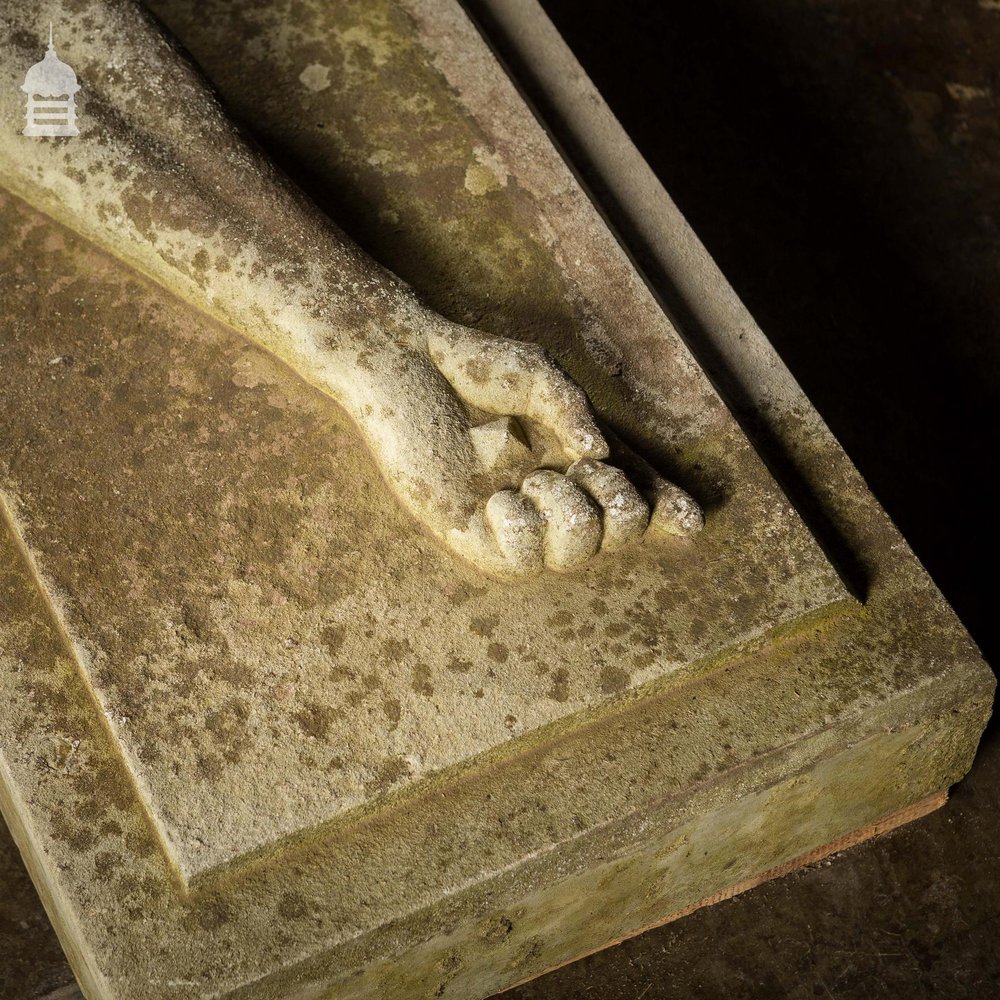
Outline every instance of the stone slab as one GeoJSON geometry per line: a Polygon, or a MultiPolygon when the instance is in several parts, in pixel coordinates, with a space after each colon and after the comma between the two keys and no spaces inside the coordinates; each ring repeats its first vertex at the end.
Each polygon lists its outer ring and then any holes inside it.
{"type": "MultiPolygon", "coordinates": [[[[9,832],[0,824],[0,885],[4,886],[5,894],[0,900],[0,991],[5,1000],[78,1000],[82,996],[31,884],[9,832]]],[[[773,879],[782,877],[915,821],[947,803],[947,791],[942,791],[892,813],[863,827],[738,884],[729,886],[617,939],[610,940],[557,966],[543,970],[537,975],[543,975],[609,947],[613,947],[634,936],[687,916],[701,908],[723,902],[773,879]]],[[[538,977],[533,976],[507,987],[513,989],[538,977]]]]}
{"type": "MultiPolygon", "coordinates": [[[[567,962],[544,970],[540,975],[546,975],[607,948],[614,947],[637,935],[646,933],[690,915],[700,909],[730,900],[769,881],[783,877],[801,869],[815,864],[876,837],[881,836],[926,816],[947,803],[948,791],[944,790],[894,812],[830,842],[743,881],[719,890],[664,917],[658,917],[649,924],[639,928],[632,934],[611,940],[599,947],[575,956],[567,962]]],[[[512,990],[539,977],[531,977],[513,985],[507,989],[512,990]]]]}
{"type": "Polygon", "coordinates": [[[6,380],[2,433],[9,446],[0,467],[8,517],[121,746],[156,826],[185,879],[370,804],[391,792],[579,713],[686,670],[734,645],[848,597],[800,520],[746,447],[721,446],[734,465],[722,472],[710,453],[738,433],[727,416],[688,447],[690,460],[725,476],[735,495],[713,511],[711,529],[696,543],[646,544],[625,561],[607,558],[581,572],[516,586],[489,580],[437,548],[397,508],[344,417],[275,361],[151,287],[9,198],[0,205],[0,294],[14,318],[0,349],[6,380]]]}
{"type": "MultiPolygon", "coordinates": [[[[630,628],[623,651],[605,647],[614,679],[574,663],[580,676],[522,670],[528,638],[490,653],[489,623],[463,622],[477,650],[469,668],[417,674],[439,645],[379,658],[374,678],[317,676],[302,667],[331,662],[348,640],[335,631],[323,647],[318,617],[301,630],[272,626],[282,610],[249,559],[252,622],[266,632],[248,664],[235,656],[213,675],[216,620],[169,606],[153,554],[122,528],[169,516],[167,537],[203,558],[193,564],[211,580],[216,496],[236,489],[211,490],[229,447],[248,448],[287,489],[276,511],[226,510],[256,553],[286,537],[269,526],[294,524],[303,555],[337,529],[335,483],[365,481],[365,468],[330,408],[230,335],[9,199],[3,216],[17,245],[39,245],[4,294],[21,297],[18,363],[35,391],[3,409],[20,446],[5,468],[9,528],[3,556],[5,702],[0,713],[3,806],[83,986],[91,996],[484,996],[945,788],[965,770],[987,710],[992,685],[967,637],[845,459],[804,406],[798,442],[821,475],[830,511],[868,569],[864,608],[846,596],[823,556],[466,20],[451,3],[322,7],[338,24],[291,21],[281,6],[210,11],[181,4],[158,6],[236,107],[288,164],[358,198],[352,227],[379,256],[457,318],[510,334],[562,329],[551,344],[609,417],[709,504],[706,546],[731,577],[693,546],[672,553],[671,568],[690,559],[685,601],[737,596],[686,625],[621,604],[607,625],[630,628]],[[317,777],[336,757],[314,730],[337,691],[375,734],[357,750],[407,754],[387,699],[419,694],[465,712],[458,728],[430,715],[431,753],[381,786],[352,759],[356,798],[323,789],[317,777]],[[457,163],[414,173],[415,153],[372,91],[372,63],[388,50],[406,65],[377,79],[439,100],[422,124],[457,163]],[[155,760],[165,732],[155,710],[188,655],[191,714],[167,719],[188,743],[155,760]],[[764,525],[779,556],[734,588],[728,561],[764,525]],[[300,63],[321,46],[344,76],[323,101],[296,85],[300,63]],[[67,288],[99,280],[82,298],[92,333],[78,344],[55,311],[79,309],[67,288]],[[249,442],[210,422],[217,391],[259,437],[249,442]],[[477,707],[487,680],[522,709],[512,725],[477,707]],[[32,406],[49,452],[63,447],[60,465],[38,461],[22,412],[32,406]],[[131,613],[123,579],[160,611],[143,621],[131,613]],[[667,846],[703,843],[702,861],[681,850],[664,880],[667,846]],[[234,72],[231,39],[246,38],[247,61],[234,72]],[[157,476],[129,462],[150,444],[157,476]],[[246,736],[259,756],[229,761],[246,736]],[[108,435],[116,404],[132,423],[108,435]],[[166,433],[187,443],[176,466],[166,433]],[[621,663],[642,642],[646,665],[621,663]],[[267,85],[245,92],[247,67],[267,85]],[[285,441],[269,425],[298,429],[285,441]],[[588,256],[566,256],[575,238],[588,256]],[[226,788],[230,765],[245,777],[226,788]]],[[[433,579],[438,553],[386,506],[372,520],[433,579]]],[[[592,601],[629,589],[633,567],[594,566],[592,601]]],[[[571,622],[540,620],[543,642],[589,648],[571,622]]],[[[292,609],[296,625],[325,598],[315,579],[308,609],[292,609]]],[[[171,566],[174,596],[193,585],[171,566]]],[[[303,576],[278,581],[301,597],[303,576]]],[[[229,563],[217,585],[241,580],[229,563]]],[[[549,589],[533,600],[559,610],[549,589]]],[[[228,641],[247,641],[229,624],[228,641]]]]}
{"type": "MultiPolygon", "coordinates": [[[[321,8],[298,29],[317,38],[350,39],[330,48],[330,86],[318,94],[299,83],[299,115],[256,113],[256,126],[269,143],[285,150],[321,135],[324,167],[335,153],[398,189],[379,202],[383,215],[416,192],[397,178],[424,176],[425,149],[435,140],[434,186],[418,202],[429,220],[395,247],[402,222],[375,252],[411,280],[426,283],[425,231],[432,224],[493,265],[471,276],[439,264],[454,318],[467,321],[477,301],[491,299],[506,318],[476,316],[477,326],[544,342],[644,454],[657,456],[711,508],[712,527],[696,543],[649,541],[626,559],[602,559],[583,571],[515,586],[488,580],[427,540],[386,491],[350,421],[279,362],[12,201],[3,206],[2,296],[12,319],[0,350],[6,380],[0,481],[8,515],[125,755],[155,827],[185,881],[237,861],[520,738],[540,739],[546,727],[702,663],[733,646],[849,597],[836,574],[589,203],[573,190],[570,174],[528,121],[502,126],[464,116],[445,75],[413,43],[403,8],[387,4],[321,8]],[[393,72],[370,108],[370,74],[350,67],[376,40],[393,72]],[[419,113],[385,116],[416,92],[423,96],[419,113]],[[324,137],[366,113],[355,136],[324,137]],[[495,172],[488,191],[468,179],[476,169],[495,172]],[[394,150],[390,166],[377,153],[394,150]]],[[[288,54],[274,47],[256,55],[262,39],[278,39],[282,5],[260,4],[213,17],[211,30],[177,29],[225,90],[232,39],[261,28],[247,56],[254,77],[288,54]]],[[[158,9],[168,22],[190,17],[193,8],[167,4],[158,9]]],[[[351,187],[375,186],[368,175],[351,187]]]]}

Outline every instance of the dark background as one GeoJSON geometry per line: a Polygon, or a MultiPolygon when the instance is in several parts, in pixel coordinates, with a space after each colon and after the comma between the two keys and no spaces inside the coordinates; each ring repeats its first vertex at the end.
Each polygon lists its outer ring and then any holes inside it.
{"type": "MultiPolygon", "coordinates": [[[[701,0],[687,5],[654,0],[541,0],[604,97],[994,665],[1000,662],[996,577],[1000,363],[1000,0],[701,0]]],[[[946,808],[887,837],[576,963],[507,994],[513,1000],[660,1000],[677,997],[1000,997],[1000,726],[989,729],[974,768],[946,808]]]]}

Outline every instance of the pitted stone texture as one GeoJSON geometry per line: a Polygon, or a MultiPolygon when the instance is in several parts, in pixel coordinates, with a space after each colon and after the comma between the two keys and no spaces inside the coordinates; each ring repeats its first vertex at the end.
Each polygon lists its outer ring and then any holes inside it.
{"type": "Polygon", "coordinates": [[[262,352],[179,303],[9,197],[2,206],[3,298],[13,316],[0,349],[6,380],[0,482],[19,532],[141,788],[154,821],[185,879],[379,801],[385,795],[624,694],[845,597],[834,572],[721,409],[713,436],[693,444],[689,460],[718,468],[733,489],[696,540],[651,538],[624,558],[609,555],[572,574],[516,584],[488,580],[422,536],[385,490],[350,425],[332,404],[262,352]]]}
{"type": "MultiPolygon", "coordinates": [[[[345,184],[360,199],[380,188],[379,221],[406,203],[413,230],[375,249],[455,319],[546,344],[587,390],[603,415],[710,507],[709,525],[694,542],[657,535],[623,558],[609,555],[568,576],[512,585],[492,582],[428,542],[392,501],[345,415],[269,356],[12,203],[5,211],[8,259],[5,295],[15,319],[1,348],[11,390],[3,419],[13,458],[0,472],[15,522],[141,789],[152,819],[184,878],[189,879],[375,803],[391,793],[616,698],[846,597],[839,580],[599,218],[539,132],[504,122],[494,137],[463,111],[453,85],[430,61],[402,7],[382,3],[315,6],[302,21],[280,4],[197,11],[198,31],[184,30],[183,9],[161,8],[239,109],[247,76],[232,79],[232,39],[244,37],[251,75],[272,81],[253,122],[277,148],[296,142],[298,159],[336,180],[342,162],[353,165],[345,184]],[[301,89],[299,62],[309,54],[331,67],[329,88],[301,89]],[[487,196],[466,180],[472,163],[507,179],[487,196]],[[275,101],[288,85],[306,102],[297,115],[275,101]],[[363,109],[365,128],[350,127],[363,109]]],[[[546,557],[560,568],[579,562],[576,550],[546,557]]]]}

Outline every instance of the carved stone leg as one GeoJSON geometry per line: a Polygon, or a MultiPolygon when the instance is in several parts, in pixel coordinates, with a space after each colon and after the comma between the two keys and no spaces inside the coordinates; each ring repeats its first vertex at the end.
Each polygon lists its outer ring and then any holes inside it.
{"type": "MultiPolygon", "coordinates": [[[[539,467],[563,472],[577,459],[603,460],[609,453],[584,392],[536,344],[521,344],[450,322],[420,303],[407,286],[361,251],[239,133],[196,68],[178,50],[169,35],[132,0],[92,0],[58,19],[63,49],[84,82],[80,134],[72,145],[33,141],[9,130],[0,135],[0,174],[7,189],[279,356],[309,382],[342,403],[358,426],[390,488],[413,515],[451,549],[493,576],[516,576],[577,565],[599,551],[604,533],[614,546],[638,535],[580,481],[562,480],[562,494],[577,515],[561,517],[520,487],[539,467]],[[488,417],[519,418],[528,449],[516,460],[486,462],[474,445],[475,430],[488,417]]],[[[0,6],[0,56],[13,71],[28,55],[39,12],[10,1],[0,6]]],[[[0,112],[13,114],[20,97],[16,89],[0,97],[0,112]]]]}

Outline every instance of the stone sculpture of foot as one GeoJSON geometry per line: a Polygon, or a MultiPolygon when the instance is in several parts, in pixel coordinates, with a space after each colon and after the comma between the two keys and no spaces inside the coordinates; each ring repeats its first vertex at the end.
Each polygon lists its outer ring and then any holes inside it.
{"type": "MultiPolygon", "coordinates": [[[[370,259],[243,138],[225,115],[205,81],[161,28],[130,0],[90,0],[56,12],[55,45],[79,77],[76,137],[39,139],[0,129],[0,182],[21,197],[265,347],[349,410],[391,488],[410,512],[452,550],[492,575],[513,576],[577,567],[600,550],[618,549],[652,529],[688,535],[702,526],[701,512],[692,499],[631,456],[630,477],[606,461],[610,450],[584,393],[539,347],[492,336],[451,323],[421,305],[407,285],[370,259]]],[[[0,0],[0,115],[7,124],[23,119],[19,77],[43,55],[49,25],[31,4],[0,0]]]]}

